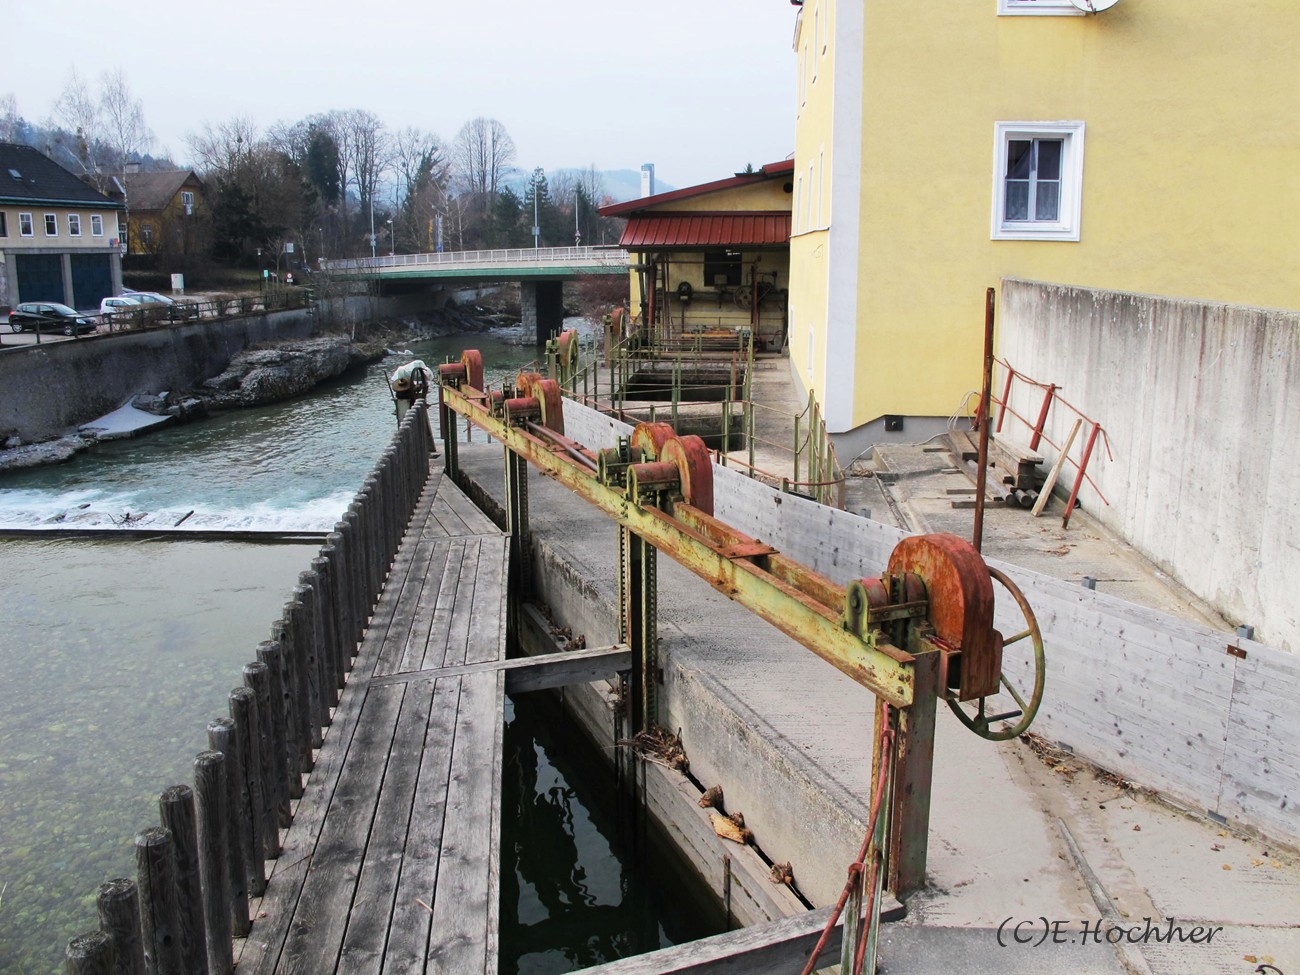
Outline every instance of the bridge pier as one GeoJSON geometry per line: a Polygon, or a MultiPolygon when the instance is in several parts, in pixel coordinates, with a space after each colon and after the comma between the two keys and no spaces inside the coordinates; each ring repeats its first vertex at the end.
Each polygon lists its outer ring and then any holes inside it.
{"type": "Polygon", "coordinates": [[[522,281],[520,287],[522,325],[535,329],[536,340],[539,345],[560,332],[563,326],[563,281],[522,281]]]}

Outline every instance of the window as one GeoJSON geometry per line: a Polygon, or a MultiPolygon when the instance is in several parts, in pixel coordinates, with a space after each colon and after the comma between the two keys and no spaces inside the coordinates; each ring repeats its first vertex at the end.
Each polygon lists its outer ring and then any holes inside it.
{"type": "Polygon", "coordinates": [[[73,237],[77,237],[81,236],[81,219],[79,214],[68,214],[68,223],[69,235],[73,237]]]}
{"type": "Polygon", "coordinates": [[[1081,198],[1084,140],[1084,122],[1000,122],[995,125],[994,188],[991,239],[1038,239],[1078,241],[1080,237],[1081,198]]]}
{"type": "Polygon", "coordinates": [[[814,8],[813,52],[812,57],[812,81],[814,85],[817,80],[817,49],[819,41],[820,31],[820,8],[814,8]]]}
{"type": "Polygon", "coordinates": [[[103,219],[101,214],[92,214],[91,219],[91,232],[93,237],[103,237],[103,219]]]}
{"type": "Polygon", "coordinates": [[[57,218],[56,214],[48,213],[44,215],[45,233],[47,237],[53,237],[58,235],[57,218]]]}
{"type": "Polygon", "coordinates": [[[741,254],[737,251],[728,250],[704,252],[704,282],[706,286],[716,287],[739,286],[742,282],[741,254]]]}
{"type": "Polygon", "coordinates": [[[1085,13],[1068,0],[998,0],[998,15],[1005,15],[1076,16],[1081,16],[1085,13]]]}
{"type": "Polygon", "coordinates": [[[20,236],[27,237],[31,237],[34,235],[33,222],[33,213],[19,213],[20,229],[20,236]]]}
{"type": "Polygon", "coordinates": [[[192,213],[194,201],[194,193],[190,191],[181,191],[181,203],[187,216],[192,213]]]}
{"type": "Polygon", "coordinates": [[[7,226],[7,213],[4,211],[0,211],[0,237],[8,237],[7,226]]]}

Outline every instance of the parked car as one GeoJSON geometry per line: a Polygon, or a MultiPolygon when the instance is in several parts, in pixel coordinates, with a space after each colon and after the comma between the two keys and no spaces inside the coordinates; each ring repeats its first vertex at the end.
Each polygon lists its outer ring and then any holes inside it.
{"type": "Polygon", "coordinates": [[[70,336],[94,332],[98,324],[90,317],[80,315],[77,311],[63,304],[48,302],[24,302],[17,305],[10,313],[9,320],[11,330],[15,333],[20,333],[28,330],[46,332],[61,332],[65,335],[70,336]]]}
{"type": "Polygon", "coordinates": [[[106,297],[101,301],[100,310],[101,321],[106,325],[111,325],[115,323],[126,323],[141,320],[143,316],[142,304],[132,295],[122,295],[114,297],[106,297]]]}
{"type": "Polygon", "coordinates": [[[130,298],[141,304],[159,304],[169,306],[173,306],[177,304],[175,300],[169,297],[153,292],[148,292],[136,291],[129,289],[124,289],[121,296],[130,298]]]}
{"type": "Polygon", "coordinates": [[[123,296],[131,298],[147,308],[151,308],[156,316],[168,318],[174,320],[186,319],[198,317],[199,310],[192,300],[180,300],[155,292],[146,292],[123,289],[123,296]]]}

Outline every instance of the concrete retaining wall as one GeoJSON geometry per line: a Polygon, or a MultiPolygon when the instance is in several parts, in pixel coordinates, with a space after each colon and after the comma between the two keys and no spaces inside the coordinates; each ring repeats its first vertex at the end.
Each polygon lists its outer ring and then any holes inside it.
{"type": "MultiPolygon", "coordinates": [[[[54,437],[117,408],[138,392],[190,387],[223,371],[236,353],[255,343],[316,335],[317,324],[309,309],[292,309],[217,321],[193,323],[146,331],[113,334],[9,349],[0,355],[0,434],[34,441],[54,437]]],[[[360,297],[331,300],[329,319],[344,327],[385,313],[384,300],[360,297]]]]}
{"type": "MultiPolygon", "coordinates": [[[[1073,749],[1079,756],[1185,804],[1291,844],[1300,845],[1300,714],[1291,703],[1300,698],[1300,657],[1278,648],[1243,640],[1038,573],[990,560],[1017,582],[1039,618],[1048,658],[1045,698],[1034,730],[1073,749]],[[1244,659],[1227,651],[1231,645],[1244,659]]],[[[715,466],[715,507],[718,517],[844,585],[853,578],[879,575],[903,531],[773,490],[738,473],[715,466]]],[[[565,420],[567,435],[590,447],[611,446],[627,426],[566,400],[565,420]]],[[[1025,628],[1014,602],[1000,598],[997,625],[1006,634],[1025,628]]]]}
{"type": "MultiPolygon", "coordinates": [[[[1291,475],[1295,444],[1300,441],[1300,313],[1005,280],[1001,300],[997,351],[1018,371],[1040,382],[1057,384],[1066,400],[1105,428],[1110,451],[1099,441],[1087,468],[1109,506],[1086,483],[1080,498],[1088,511],[1230,619],[1255,625],[1258,636],[1282,647],[1300,651],[1300,529],[1300,480],[1291,475]]],[[[1037,418],[1043,391],[1017,382],[1011,403],[1022,416],[1037,418]]],[[[1067,435],[1075,415],[1064,409],[1053,409],[1045,433],[1059,445],[1067,435]]],[[[1025,444],[1029,436],[1025,425],[1008,417],[1003,433],[1025,444]]],[[[1050,463],[1055,450],[1044,442],[1040,451],[1050,463]]],[[[1070,454],[1081,458],[1083,435],[1070,454]]]]}

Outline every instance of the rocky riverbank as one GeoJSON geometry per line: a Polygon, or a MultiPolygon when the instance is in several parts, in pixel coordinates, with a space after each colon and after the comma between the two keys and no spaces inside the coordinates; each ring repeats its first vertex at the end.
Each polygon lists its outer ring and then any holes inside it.
{"type": "MultiPolygon", "coordinates": [[[[498,302],[466,307],[449,306],[421,315],[372,322],[356,329],[356,334],[327,334],[314,338],[260,344],[237,353],[221,374],[205,379],[189,389],[141,390],[129,400],[137,409],[183,421],[216,411],[260,406],[301,396],[323,381],[337,377],[352,368],[379,360],[389,350],[413,342],[459,332],[480,332],[518,322],[517,311],[498,302]]],[[[25,443],[11,436],[0,451],[0,472],[65,461],[98,440],[96,433],[79,429],[39,443],[25,443]]]]}

